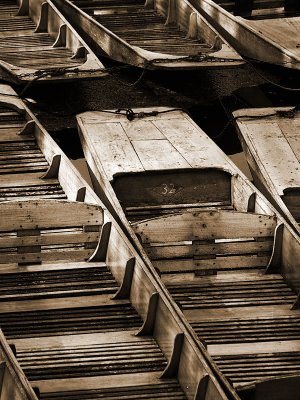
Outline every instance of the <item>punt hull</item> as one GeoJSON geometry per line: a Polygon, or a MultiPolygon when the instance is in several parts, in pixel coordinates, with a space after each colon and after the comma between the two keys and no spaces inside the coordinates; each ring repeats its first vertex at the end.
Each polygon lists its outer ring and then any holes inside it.
{"type": "Polygon", "coordinates": [[[236,121],[237,131],[245,153],[248,164],[252,174],[255,185],[262,191],[269,200],[285,217],[299,234],[299,224],[300,218],[299,214],[300,198],[299,194],[300,182],[298,150],[297,146],[298,134],[298,119],[297,114],[292,107],[286,107],[284,108],[252,109],[235,111],[233,115],[236,121]]]}
{"type": "Polygon", "coordinates": [[[151,265],[144,261],[106,208],[23,102],[8,85],[0,85],[0,121],[1,161],[10,152],[11,162],[0,163],[0,226],[0,273],[2,282],[0,316],[1,326],[9,344],[16,350],[16,360],[0,333],[1,355],[1,373],[5,372],[0,393],[9,393],[7,399],[11,399],[12,392],[19,400],[36,400],[40,393],[43,398],[59,397],[89,398],[95,395],[118,398],[164,396],[165,392],[181,399],[194,399],[200,389],[209,398],[221,400],[234,399],[220,384],[221,379],[206,360],[204,347],[199,348],[185,321],[181,319],[175,306],[168,296],[151,265]],[[45,185],[51,189],[51,184],[60,185],[63,190],[62,197],[45,192],[45,185]],[[35,152],[37,146],[44,157],[42,162],[35,152]],[[26,154],[19,155],[17,147],[20,143],[26,154]],[[2,351],[4,346],[9,354],[9,363],[2,351]],[[22,193],[23,185],[28,193],[33,186],[32,195],[22,193]],[[44,185],[42,193],[36,188],[44,185]],[[160,377],[168,363],[164,376],[160,377]]]}
{"type": "MultiPolygon", "coordinates": [[[[279,37],[274,32],[269,35],[265,32],[261,31],[264,21],[257,21],[245,20],[241,17],[233,15],[212,0],[191,0],[194,6],[215,28],[219,30],[226,40],[243,55],[251,59],[281,66],[287,68],[298,70],[300,67],[300,56],[295,42],[290,45],[280,44],[279,37]]],[[[283,30],[287,43],[291,37],[297,38],[299,33],[299,17],[290,18],[290,22],[285,23],[285,18],[274,19],[274,24],[269,28],[273,31],[283,30]]]]}
{"type": "Polygon", "coordinates": [[[0,75],[1,79],[17,84],[25,84],[31,82],[55,82],[70,81],[76,79],[98,78],[108,76],[103,65],[88,46],[58,10],[51,1],[44,2],[39,0],[13,0],[1,7],[2,16],[0,20],[0,75]]]}
{"type": "MultiPolygon", "coordinates": [[[[158,150],[146,145],[147,140],[157,140],[161,149],[166,147],[166,136],[171,144],[179,146],[179,142],[174,140],[179,124],[178,118],[185,121],[180,127],[181,145],[193,145],[186,154],[181,147],[181,155],[187,157],[192,154],[203,166],[209,162],[209,154],[215,149],[213,161],[217,160],[231,176],[231,210],[214,205],[180,210],[133,221],[130,225],[128,215],[123,209],[124,228],[135,233],[143,248],[145,258],[149,257],[153,265],[161,275],[161,279],[198,337],[199,342],[207,348],[211,364],[233,383],[231,394],[246,399],[276,398],[276,390],[285,391],[291,387],[290,400],[296,400],[298,395],[299,377],[296,372],[300,362],[294,360],[300,350],[299,323],[299,258],[300,244],[299,239],[270,204],[254,187],[212,143],[208,152],[209,140],[199,128],[192,128],[193,124],[183,113],[167,116],[146,117],[150,110],[145,110],[145,119],[128,122],[124,116],[101,113],[85,113],[77,117],[87,160],[93,173],[99,195],[105,195],[119,211],[124,204],[115,186],[115,178],[130,176],[132,183],[126,185],[128,198],[133,187],[133,202],[137,199],[135,194],[133,170],[137,169],[139,164],[134,163],[134,156],[129,157],[132,147],[136,150],[140,161],[147,163],[149,171],[153,166],[170,164],[170,155],[166,153],[161,159],[158,150]],[[295,329],[286,335],[286,327],[292,321],[295,329]],[[117,129],[118,122],[126,133],[127,139],[117,129]],[[160,130],[146,128],[151,118],[154,126],[160,130]],[[142,158],[141,146],[149,149],[142,158]],[[269,331],[265,333],[265,324],[273,326],[269,331]],[[281,322],[283,333],[276,332],[281,322]],[[106,142],[115,156],[107,151],[106,142]],[[115,167],[124,171],[116,173],[115,167]],[[183,131],[183,125],[188,127],[187,131],[183,131]],[[189,135],[193,131],[193,141],[189,135]]],[[[173,186],[162,186],[162,189],[177,189],[173,186]]],[[[178,174],[181,168],[174,169],[178,174]]],[[[223,384],[228,388],[225,378],[223,384]]]]}
{"type": "MultiPolygon", "coordinates": [[[[101,7],[101,3],[95,6],[94,16],[89,9],[89,14],[74,3],[67,1],[55,0],[55,4],[80,32],[85,35],[85,39],[99,52],[117,61],[147,69],[180,69],[178,70],[209,68],[220,68],[240,65],[244,63],[242,59],[214,29],[201,16],[186,0],[182,2],[176,0],[169,3],[165,0],[144,3],[136,1],[142,12],[150,14],[150,25],[147,34],[142,32],[148,22],[140,23],[140,28],[133,33],[134,25],[134,19],[129,19],[122,29],[122,34],[107,25],[105,21],[97,20],[102,11],[109,12],[109,7],[101,7]],[[177,37],[178,45],[172,36],[179,26],[182,33],[177,37]],[[153,27],[151,24],[151,13],[159,20],[153,27]],[[155,35],[156,25],[162,31],[166,31],[156,37],[150,35],[155,35]],[[168,41],[175,41],[166,49],[168,41]],[[152,49],[150,42],[158,44],[152,49]],[[191,48],[190,52],[183,49],[186,47],[191,48]],[[144,44],[136,41],[138,39],[143,42],[144,37],[144,44]]],[[[119,2],[111,16],[118,15],[118,7],[122,9],[127,8],[119,2]]],[[[119,17],[122,18],[122,11],[119,17]]]]}

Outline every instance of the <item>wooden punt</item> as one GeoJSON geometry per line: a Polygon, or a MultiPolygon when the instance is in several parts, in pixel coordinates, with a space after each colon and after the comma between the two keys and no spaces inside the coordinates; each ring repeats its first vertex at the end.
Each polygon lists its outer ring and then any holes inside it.
{"type": "Polygon", "coordinates": [[[223,36],[233,47],[243,55],[256,60],[278,65],[289,68],[296,69],[300,69],[300,50],[299,45],[300,23],[300,3],[296,0],[236,0],[232,1],[222,0],[190,0],[194,6],[223,36]]]}
{"type": "Polygon", "coordinates": [[[268,198],[285,216],[299,233],[300,213],[300,151],[298,142],[300,121],[299,114],[293,107],[281,108],[245,109],[239,110],[233,113],[238,130],[239,135],[255,184],[268,198]]]}
{"type": "Polygon", "coordinates": [[[137,118],[130,122],[123,115],[96,112],[84,113],[77,117],[82,138],[83,147],[93,175],[95,189],[99,195],[111,201],[118,212],[123,207],[124,225],[142,245],[145,259],[149,258],[161,276],[162,281],[181,310],[182,320],[188,320],[191,330],[212,357],[214,367],[219,369],[241,399],[251,399],[297,400],[299,395],[300,373],[300,317],[298,292],[300,287],[299,268],[300,240],[271,205],[218,148],[183,112],[176,110],[157,109],[160,115],[147,110],[136,110],[140,117],[144,111],[144,118],[137,118]]]}
{"type": "Polygon", "coordinates": [[[17,84],[25,83],[29,81],[59,81],[86,78],[101,77],[107,75],[102,64],[88,46],[58,10],[50,0],[2,0],[0,6],[0,78],[17,84]]]}
{"type": "Polygon", "coordinates": [[[56,5],[80,32],[98,51],[115,60],[124,63],[150,69],[186,69],[234,66],[243,63],[242,59],[200,14],[191,5],[188,0],[129,0],[125,1],[119,0],[108,1],[104,0],[90,1],[77,0],[73,1],[54,0],[56,5]]]}
{"type": "Polygon", "coordinates": [[[178,315],[176,308],[151,267],[139,255],[122,230],[90,187],[24,104],[8,86],[0,85],[0,116],[1,158],[7,153],[12,160],[5,159],[1,166],[1,188],[5,193],[0,200],[0,325],[5,337],[0,334],[1,382],[0,386],[1,400],[49,400],[60,399],[85,400],[93,398],[116,399],[174,399],[238,400],[219,373],[210,367],[208,355],[204,347],[199,347],[185,322],[178,315]],[[49,185],[60,185],[59,192],[46,188],[45,178],[49,185]],[[8,344],[15,354],[14,358],[8,344]]]}

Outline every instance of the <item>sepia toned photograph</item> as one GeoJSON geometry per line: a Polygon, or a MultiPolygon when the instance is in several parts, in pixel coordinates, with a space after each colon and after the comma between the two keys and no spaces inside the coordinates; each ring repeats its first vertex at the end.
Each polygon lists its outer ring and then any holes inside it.
{"type": "Polygon", "coordinates": [[[0,400],[300,400],[300,0],[0,0],[0,400]]]}

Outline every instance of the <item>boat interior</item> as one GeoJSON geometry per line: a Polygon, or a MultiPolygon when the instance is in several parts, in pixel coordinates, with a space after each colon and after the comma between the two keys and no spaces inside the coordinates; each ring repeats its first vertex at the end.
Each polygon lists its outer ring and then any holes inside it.
{"type": "Polygon", "coordinates": [[[1,108],[0,116],[1,144],[0,264],[1,285],[0,296],[1,304],[0,319],[3,333],[0,337],[1,377],[1,400],[49,400],[66,398],[74,400],[96,398],[137,399],[154,397],[159,399],[172,398],[179,400],[201,398],[224,400],[229,397],[238,400],[220,373],[209,366],[210,359],[204,347],[198,346],[186,325],[178,316],[174,306],[148,267],[95,194],[26,106],[7,85],[2,85],[1,108]]]}
{"type": "Polygon", "coordinates": [[[220,370],[231,383],[242,399],[294,399],[297,392],[292,390],[290,397],[285,395],[294,386],[299,388],[300,322],[299,299],[299,240],[285,227],[276,221],[275,216],[229,210],[206,210],[188,211],[137,222],[131,225],[170,293],[220,370]]]}
{"type": "Polygon", "coordinates": [[[0,5],[0,55],[1,77],[18,83],[35,78],[41,79],[44,71],[54,71],[52,79],[60,79],[64,77],[63,70],[67,71],[72,77],[84,73],[84,69],[90,69],[86,76],[92,76],[92,72],[98,72],[98,76],[104,73],[99,70],[104,66],[90,54],[87,47],[50,1],[36,0],[3,0],[0,5]]]}
{"type": "Polygon", "coordinates": [[[237,0],[233,1],[221,0],[214,0],[214,2],[233,14],[250,20],[269,19],[277,18],[294,17],[300,15],[300,4],[298,0],[237,0]]]}
{"type": "Polygon", "coordinates": [[[210,25],[203,20],[191,6],[188,2],[175,0],[115,0],[111,1],[101,0],[94,1],[82,0],[74,0],[71,2],[89,15],[96,21],[115,34],[132,46],[138,47],[150,52],[159,53],[161,57],[165,54],[180,56],[195,56],[221,50],[222,42],[210,25]]]}

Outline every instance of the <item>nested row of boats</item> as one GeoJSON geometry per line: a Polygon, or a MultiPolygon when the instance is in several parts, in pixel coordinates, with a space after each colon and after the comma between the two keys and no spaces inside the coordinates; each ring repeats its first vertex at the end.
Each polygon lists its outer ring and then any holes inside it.
{"type": "MultiPolygon", "coordinates": [[[[0,257],[1,395],[3,399],[142,399],[252,399],[297,400],[300,386],[299,231],[295,223],[290,226],[281,215],[194,122],[182,110],[166,108],[138,109],[128,114],[118,111],[89,112],[78,115],[78,125],[93,185],[92,189],[14,91],[8,85],[0,85],[0,197],[0,257]]],[[[241,131],[248,122],[254,129],[253,119],[242,111],[235,117],[241,131]]],[[[281,114],[281,121],[291,122],[291,115],[281,114]]],[[[278,115],[264,116],[274,120],[278,115]]]]}
{"type": "Polygon", "coordinates": [[[245,61],[237,52],[252,59],[299,70],[299,21],[300,11],[299,2],[292,0],[271,1],[257,0],[214,1],[210,0],[70,0],[2,0],[0,6],[0,78],[19,84],[29,81],[64,80],[107,76],[107,70],[95,55],[108,57],[119,62],[147,69],[191,69],[232,67],[242,65],[245,61]]]}
{"type": "MultiPolygon", "coordinates": [[[[178,399],[209,400],[298,400],[300,385],[300,317],[299,154],[297,140],[299,108],[240,110],[233,114],[247,156],[256,187],[183,111],[166,107],[147,109],[87,112],[77,116],[78,128],[93,187],[88,184],[11,86],[0,84],[0,91],[0,378],[0,398],[4,400],[178,399]]],[[[238,65],[244,61],[229,45],[229,40],[214,23],[223,19],[208,15],[214,6],[236,21],[275,21],[274,16],[297,23],[298,3],[291,1],[251,1],[213,2],[209,0],[181,1],[53,0],[0,0],[0,38],[1,77],[16,83],[106,76],[107,72],[94,53],[95,49],[116,60],[145,68],[191,68],[238,65]]],[[[297,69],[297,62],[283,47],[277,61],[265,59],[297,69]]]]}

